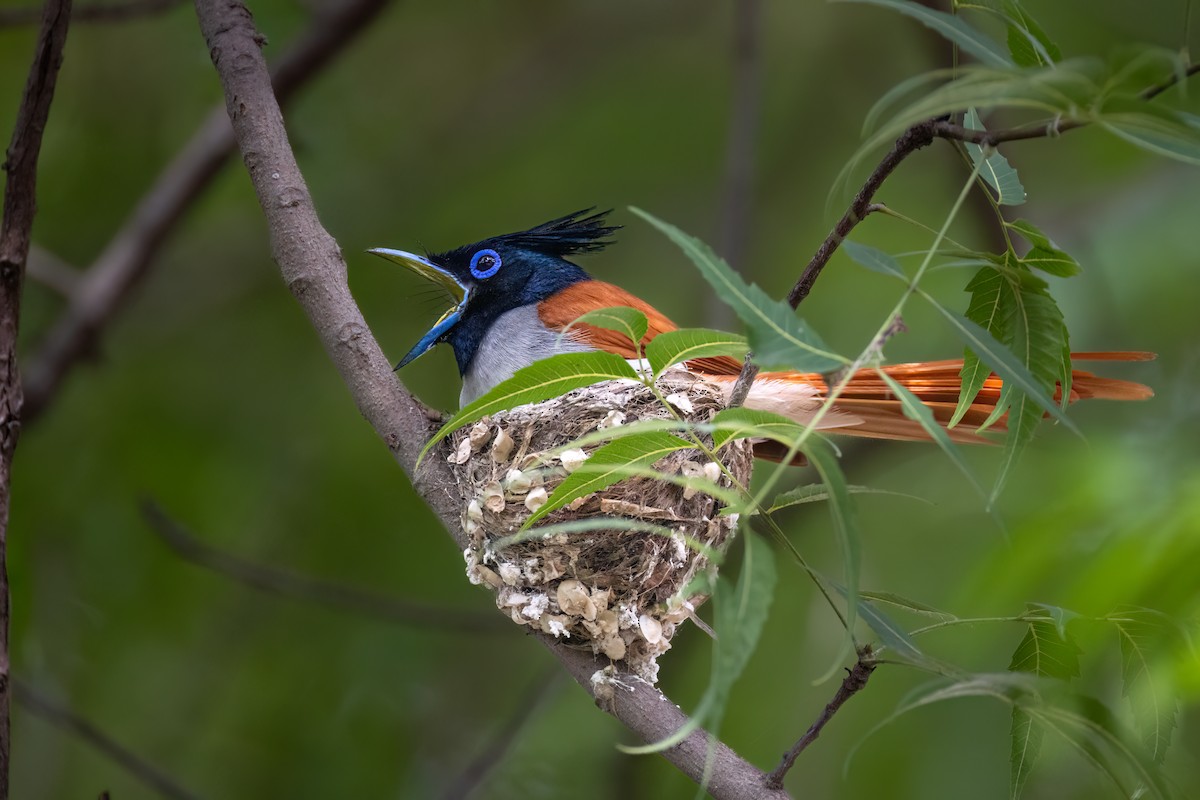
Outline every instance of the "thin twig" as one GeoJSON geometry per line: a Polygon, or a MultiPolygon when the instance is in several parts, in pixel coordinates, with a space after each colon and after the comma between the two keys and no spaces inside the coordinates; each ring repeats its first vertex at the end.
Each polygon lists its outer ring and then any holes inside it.
{"type": "Polygon", "coordinates": [[[9,649],[10,598],[7,571],[7,536],[10,518],[13,459],[21,429],[23,394],[17,351],[23,281],[36,209],[37,163],[53,97],[69,24],[71,0],[47,0],[40,30],[3,168],[7,175],[0,221],[0,800],[7,800],[9,793],[10,742],[9,649]]]}
{"type": "Polygon", "coordinates": [[[15,700],[28,712],[88,743],[102,754],[144,785],[164,797],[173,800],[198,800],[199,796],[183,786],[174,778],[145,758],[136,754],[115,740],[112,736],[65,705],[54,700],[20,679],[12,678],[15,700]]]}
{"type": "MultiPolygon", "coordinates": [[[[110,23],[121,22],[136,18],[153,16],[170,10],[182,4],[184,0],[127,0],[127,2],[111,3],[92,3],[74,8],[71,13],[71,24],[90,23],[110,23]]],[[[42,10],[40,6],[31,5],[13,8],[0,9],[0,28],[25,26],[37,23],[41,16],[42,10]]]]}
{"type": "MultiPolygon", "coordinates": [[[[217,176],[236,146],[224,106],[214,108],[176,157],[164,169],[80,281],[62,314],[40,345],[26,372],[26,422],[38,417],[51,401],[73,364],[94,354],[103,328],[123,306],[178,223],[217,176]]],[[[280,59],[271,77],[280,102],[284,104],[339,53],[387,6],[389,0],[346,0],[315,18],[308,31],[280,59]]]]}
{"type": "Polygon", "coordinates": [[[441,631],[480,633],[496,633],[511,628],[499,614],[439,608],[395,597],[391,597],[273,567],[258,564],[220,550],[200,540],[171,518],[155,502],[143,501],[142,513],[152,530],[177,554],[186,561],[222,574],[262,591],[299,598],[370,617],[441,631]]]}
{"type": "Polygon", "coordinates": [[[35,243],[31,245],[26,265],[26,277],[46,287],[63,296],[69,297],[75,290],[82,276],[80,271],[35,243]]]}
{"type": "Polygon", "coordinates": [[[870,645],[866,645],[859,649],[857,661],[853,667],[847,671],[847,675],[832,700],[828,703],[814,722],[805,733],[783,757],[781,763],[767,778],[767,784],[772,787],[781,788],[788,772],[792,767],[800,754],[814,741],[818,738],[823,728],[849,699],[864,688],[877,665],[870,645]]]}
{"type": "Polygon", "coordinates": [[[523,729],[551,696],[556,693],[561,683],[562,673],[557,667],[537,677],[523,696],[519,698],[516,706],[509,718],[494,731],[485,747],[466,765],[443,795],[443,800],[466,800],[482,783],[518,742],[523,729]]]}
{"type": "MultiPolygon", "coordinates": [[[[721,199],[719,253],[736,270],[743,269],[749,248],[754,192],[755,156],[761,118],[762,74],[761,40],[762,22],[762,0],[735,0],[734,9],[732,76],[732,102],[729,114],[721,199]]],[[[731,319],[729,306],[715,295],[710,295],[707,319],[714,327],[721,327],[731,319]]]]}
{"type": "MultiPolygon", "coordinates": [[[[362,413],[412,480],[415,489],[436,513],[460,549],[469,545],[460,520],[462,499],[445,459],[434,455],[416,472],[418,452],[431,433],[431,422],[420,405],[400,383],[367,326],[348,289],[345,264],[337,244],[320,223],[288,140],[260,50],[260,37],[246,8],[236,0],[195,0],[200,26],[222,84],[234,130],[269,230],[273,254],[286,283],[304,309],[362,413]]],[[[712,744],[704,731],[697,731],[663,755],[694,781],[701,782],[712,765],[708,790],[715,798],[786,798],[786,792],[764,788],[765,775],[718,741],[712,744]]],[[[656,741],[678,730],[687,717],[655,688],[636,684],[636,679],[624,676],[631,689],[618,688],[604,706],[644,741],[656,741]]],[[[538,637],[578,682],[596,696],[592,677],[609,665],[589,652],[573,651],[559,641],[538,637]]]]}
{"type": "MultiPolygon", "coordinates": [[[[993,131],[981,131],[964,128],[944,117],[917,123],[903,133],[868,178],[851,203],[849,208],[817,250],[787,298],[794,309],[807,297],[819,275],[842,242],[869,211],[872,198],[886,179],[902,161],[937,138],[992,147],[1005,142],[1050,137],[1088,125],[1089,121],[1073,119],[1055,120],[993,131]]],[[[1199,63],[1142,92],[1139,97],[1148,101],[1185,79],[1200,72],[1199,63]]]]}
{"type": "Polygon", "coordinates": [[[735,383],[728,402],[728,407],[733,408],[738,407],[744,404],[754,381],[758,374],[759,368],[753,361],[753,352],[747,352],[739,375],[735,383]]]}

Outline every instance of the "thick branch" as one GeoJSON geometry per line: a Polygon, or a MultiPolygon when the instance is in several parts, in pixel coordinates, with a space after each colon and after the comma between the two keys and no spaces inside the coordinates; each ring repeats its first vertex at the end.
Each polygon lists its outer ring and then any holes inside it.
{"type": "Polygon", "coordinates": [[[182,786],[162,769],[128,749],[103,730],[67,707],[21,681],[13,679],[14,698],[26,711],[86,742],[158,795],[171,800],[197,800],[198,796],[182,786]]]}
{"type": "Polygon", "coordinates": [[[299,598],[358,614],[396,623],[442,631],[478,634],[498,633],[511,627],[499,614],[440,608],[403,599],[373,593],[357,588],[255,563],[222,551],[201,541],[173,520],[154,502],[143,502],[142,512],[153,531],[181,558],[263,591],[279,595],[299,598]]]}
{"type": "MultiPolygon", "coordinates": [[[[287,284],[303,307],[349,389],[361,413],[384,440],[417,489],[462,549],[467,544],[460,522],[460,504],[454,479],[443,459],[429,458],[418,473],[415,468],[417,454],[431,432],[431,421],[424,408],[402,387],[370,332],[350,294],[346,280],[346,268],[338,246],[321,225],[289,145],[259,47],[260,39],[248,11],[236,0],[196,0],[199,22],[221,81],[237,140],[269,227],[273,254],[287,284]]],[[[637,686],[633,692],[618,690],[611,706],[614,715],[647,742],[678,729],[684,715],[656,689],[637,686]]],[[[726,748],[718,748],[719,762],[709,788],[715,797],[785,797],[784,793],[765,790],[762,773],[726,748]]],[[[695,781],[703,779],[707,736],[698,732],[665,756],[695,781]]],[[[545,641],[549,649],[590,692],[592,675],[604,665],[589,655],[571,650],[554,641],[545,641]]]]}
{"type": "Polygon", "coordinates": [[[20,433],[23,396],[17,360],[17,340],[19,329],[21,293],[36,207],[36,172],[44,130],[47,123],[68,29],[71,0],[47,0],[30,70],[3,168],[7,173],[0,224],[0,800],[8,798],[10,746],[9,645],[9,593],[6,558],[12,479],[12,461],[20,433]]]}
{"type": "MultiPolygon", "coordinates": [[[[224,107],[215,107],[189,141],[160,175],[74,289],[67,307],[45,338],[27,371],[25,421],[37,417],[52,400],[71,366],[94,352],[102,329],[122,307],[175,227],[220,171],[236,145],[224,107]]],[[[315,18],[307,33],[281,57],[272,78],[279,103],[284,103],[346,47],[387,4],[390,0],[347,0],[315,18]]]]}
{"type": "Polygon", "coordinates": [[[768,785],[775,787],[782,787],[784,779],[800,754],[813,742],[818,738],[822,730],[847,700],[865,687],[877,664],[869,644],[859,650],[858,658],[854,666],[850,669],[834,697],[825,707],[816,720],[806,732],[784,756],[780,764],[768,777],[768,785]]]}

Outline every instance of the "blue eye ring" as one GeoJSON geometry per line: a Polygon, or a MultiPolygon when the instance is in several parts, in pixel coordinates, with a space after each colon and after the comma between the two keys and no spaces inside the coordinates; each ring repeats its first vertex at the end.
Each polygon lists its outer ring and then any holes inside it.
{"type": "Polygon", "coordinates": [[[502,264],[501,256],[493,249],[481,249],[473,254],[470,263],[470,271],[473,276],[478,279],[485,279],[490,277],[498,272],[502,264]],[[483,261],[483,269],[480,269],[480,262],[483,261]]]}

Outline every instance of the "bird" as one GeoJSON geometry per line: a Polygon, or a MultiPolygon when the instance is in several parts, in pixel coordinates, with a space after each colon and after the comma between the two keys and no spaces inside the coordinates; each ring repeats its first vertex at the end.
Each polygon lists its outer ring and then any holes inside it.
{"type": "MultiPolygon", "coordinates": [[[[522,231],[495,236],[445,252],[421,254],[386,248],[372,248],[368,252],[408,268],[445,290],[454,303],[396,365],[397,371],[442,342],[452,347],[462,382],[460,405],[467,406],[522,368],[561,352],[606,351],[634,361],[639,354],[627,335],[615,331],[574,321],[600,307],[628,306],[644,313],[649,326],[641,347],[659,334],[678,329],[672,321],[646,301],[617,286],[592,277],[570,259],[607,248],[619,227],[606,224],[607,212],[584,209],[522,231]]],[[[992,443],[975,431],[990,417],[1000,399],[1004,381],[992,373],[958,424],[948,428],[959,398],[962,358],[889,365],[881,369],[919,398],[954,442],[992,443]]],[[[839,435],[909,441],[928,441],[932,437],[920,423],[907,417],[888,384],[871,368],[852,373],[831,407],[819,419],[817,427],[839,435]]],[[[824,376],[815,373],[765,372],[755,378],[745,402],[746,408],[775,412],[802,424],[810,424],[831,390],[824,376]]],[[[1149,386],[1073,369],[1069,401],[1086,399],[1143,400],[1154,395],[1149,386]]],[[[743,365],[735,357],[719,356],[691,360],[684,365],[688,371],[731,392],[743,365]]],[[[1136,351],[1072,352],[1072,361],[1139,361],[1154,358],[1153,354],[1136,351]]],[[[771,459],[775,450],[767,445],[759,455],[771,459]]],[[[992,429],[1004,430],[1003,418],[992,429]]]]}

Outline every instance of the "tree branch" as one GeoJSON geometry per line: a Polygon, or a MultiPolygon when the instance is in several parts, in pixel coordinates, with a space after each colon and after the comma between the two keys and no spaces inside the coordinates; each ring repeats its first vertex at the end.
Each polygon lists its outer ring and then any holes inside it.
{"type": "MultiPolygon", "coordinates": [[[[945,117],[918,122],[903,133],[868,178],[851,203],[848,209],[816,251],[788,296],[789,303],[795,308],[807,297],[820,274],[844,239],[869,212],[872,199],[883,183],[902,161],[937,138],[991,147],[1007,142],[1050,137],[1088,125],[1088,120],[1071,119],[1051,121],[992,131],[981,131],[964,128],[945,117]]],[[[1200,72],[1199,63],[1144,91],[1139,96],[1148,102],[1183,80],[1200,72]]]]}
{"type": "MultiPolygon", "coordinates": [[[[216,106],[180,152],[162,172],[75,287],[68,304],[42,342],[27,371],[25,421],[38,417],[52,400],[71,367],[94,352],[103,329],[127,301],[170,234],[217,175],[236,146],[225,108],[216,106]]],[[[387,5],[390,0],[348,0],[317,16],[305,35],[282,56],[272,74],[279,103],[286,104],[302,86],[346,47],[387,5]]]]}
{"type": "Polygon", "coordinates": [[[66,706],[57,702],[24,682],[14,678],[12,682],[16,701],[29,713],[82,739],[143,784],[163,797],[173,800],[198,800],[198,795],[183,787],[171,776],[158,767],[116,741],[113,737],[66,706]]]}
{"type": "Polygon", "coordinates": [[[10,602],[6,560],[12,480],[12,462],[20,432],[23,397],[17,354],[22,286],[36,208],[37,163],[63,53],[69,22],[71,0],[47,0],[30,70],[3,167],[7,174],[0,225],[0,800],[8,798],[10,749],[9,644],[10,602]]]}
{"type": "MultiPolygon", "coordinates": [[[[270,231],[272,250],[285,281],[304,309],[362,413],[412,480],[414,487],[436,513],[460,549],[468,545],[460,522],[461,502],[454,478],[443,458],[426,458],[420,471],[415,469],[418,452],[432,432],[430,419],[418,402],[404,389],[374,339],[347,288],[346,267],[337,244],[321,225],[289,144],[259,47],[261,40],[245,7],[237,0],[195,0],[200,25],[222,83],[233,128],[270,231]]],[[[686,717],[655,688],[631,684],[631,691],[617,688],[605,707],[644,741],[654,741],[678,729],[686,717]]],[[[765,788],[763,773],[718,743],[709,792],[719,799],[748,797],[785,798],[785,792],[765,788]]],[[[608,663],[554,641],[539,637],[582,686],[595,696],[591,678],[608,663]]],[[[663,754],[693,780],[703,781],[709,737],[698,730],[687,741],[663,754]]]]}
{"type": "Polygon", "coordinates": [[[172,519],[153,501],[144,501],[141,507],[143,515],[153,531],[182,559],[263,591],[279,595],[296,597],[354,613],[387,621],[441,631],[466,632],[476,634],[498,633],[510,627],[499,614],[439,608],[395,597],[390,597],[280,569],[257,564],[222,551],[201,541],[172,519]]]}
{"type": "Polygon", "coordinates": [[[775,787],[782,787],[784,778],[802,752],[819,737],[822,730],[847,700],[864,688],[877,665],[870,645],[865,645],[858,652],[858,658],[853,668],[849,669],[846,676],[834,697],[825,707],[817,719],[806,732],[784,756],[780,764],[767,778],[768,785],[775,787]]]}
{"type": "MultiPolygon", "coordinates": [[[[74,8],[71,14],[72,24],[121,22],[141,17],[153,16],[170,10],[182,4],[183,0],[130,0],[119,3],[94,3],[74,8]]],[[[38,6],[31,5],[21,7],[0,9],[0,28],[15,27],[36,24],[41,17],[42,9],[38,6]]]]}

